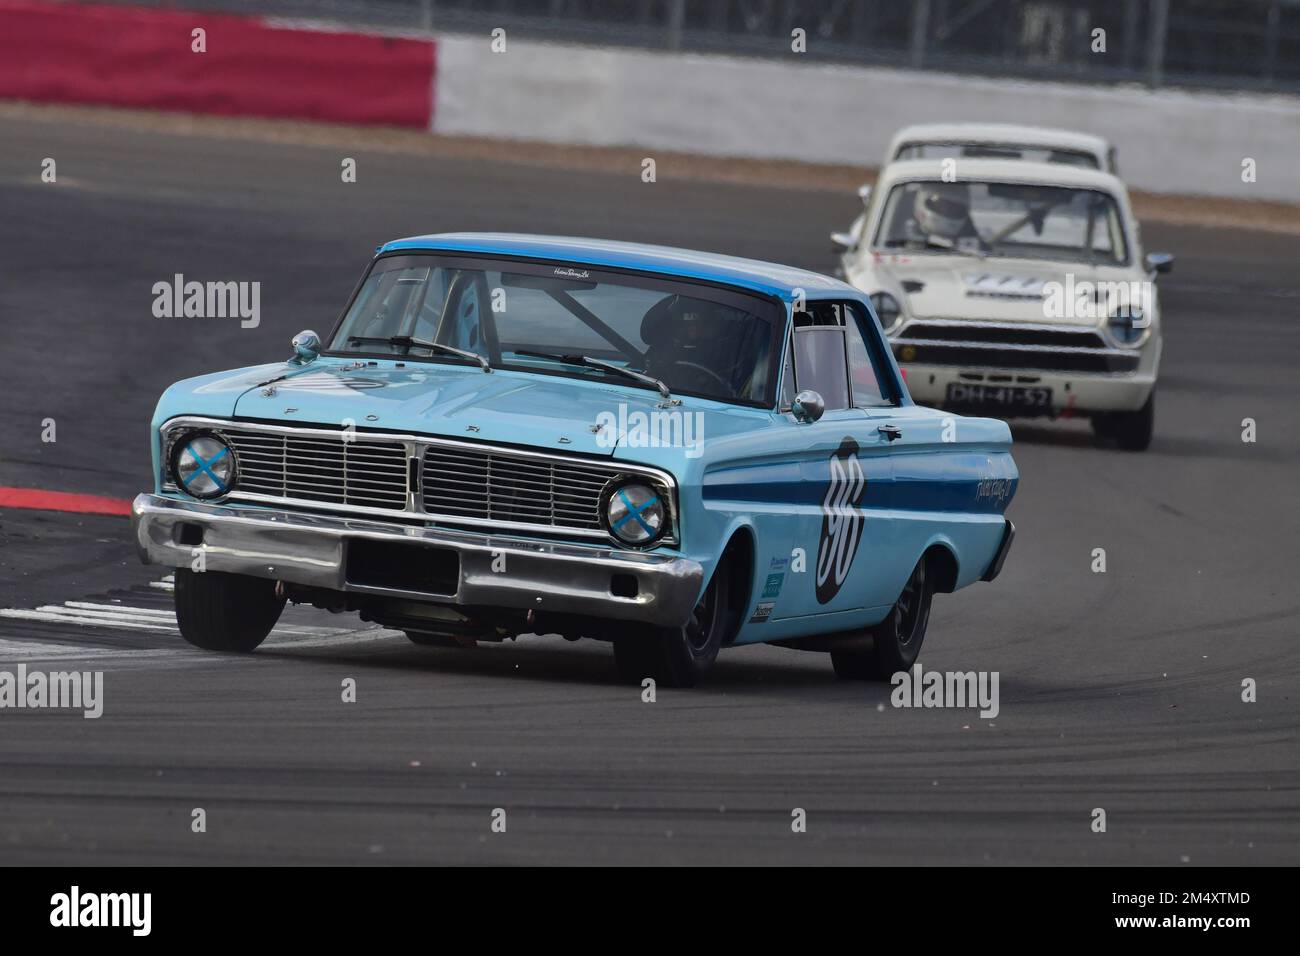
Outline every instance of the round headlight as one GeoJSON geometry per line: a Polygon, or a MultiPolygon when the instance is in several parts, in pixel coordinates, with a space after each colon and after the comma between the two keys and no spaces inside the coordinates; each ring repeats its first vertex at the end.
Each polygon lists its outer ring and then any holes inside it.
{"type": "Polygon", "coordinates": [[[638,483],[628,483],[615,488],[606,501],[606,518],[609,529],[614,536],[625,543],[636,545],[646,545],[660,538],[667,528],[667,511],[665,502],[657,490],[647,485],[638,483]]]}
{"type": "Polygon", "coordinates": [[[1140,308],[1120,308],[1107,319],[1107,332],[1116,345],[1127,348],[1136,348],[1144,342],[1149,332],[1150,322],[1140,308]]]}
{"type": "Polygon", "coordinates": [[[180,439],[173,448],[171,473],[179,488],[194,497],[202,499],[216,498],[229,493],[234,484],[236,469],[234,458],[229,446],[217,436],[209,434],[191,434],[180,439]]]}
{"type": "Polygon", "coordinates": [[[887,334],[895,330],[902,321],[902,307],[896,298],[887,292],[878,292],[870,295],[870,300],[875,310],[883,331],[887,334]]]}

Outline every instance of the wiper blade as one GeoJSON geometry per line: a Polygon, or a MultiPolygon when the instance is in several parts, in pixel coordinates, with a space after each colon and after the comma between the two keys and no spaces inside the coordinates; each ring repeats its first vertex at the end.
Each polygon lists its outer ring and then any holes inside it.
{"type": "Polygon", "coordinates": [[[485,373],[490,373],[492,370],[486,358],[474,352],[439,343],[407,336],[380,337],[349,336],[347,342],[354,344],[361,344],[369,342],[384,343],[405,347],[408,351],[413,347],[425,348],[431,351],[454,355],[474,361],[479,364],[485,373]]]}
{"type": "Polygon", "coordinates": [[[431,341],[414,338],[410,336],[394,336],[389,338],[389,343],[401,346],[405,346],[408,350],[412,347],[419,347],[446,354],[451,354],[477,362],[486,374],[492,371],[487,358],[474,352],[431,341]]]}
{"type": "Polygon", "coordinates": [[[982,260],[987,257],[984,252],[966,247],[961,246],[954,242],[944,242],[928,236],[925,241],[925,245],[929,248],[933,248],[954,253],[978,258],[982,260]]]}
{"type": "Polygon", "coordinates": [[[515,349],[515,354],[548,359],[572,365],[597,368],[616,373],[652,386],[658,390],[665,402],[674,402],[668,387],[664,382],[652,376],[612,363],[582,355],[572,354],[562,354],[522,349],[515,349]]]}
{"type": "Polygon", "coordinates": [[[959,246],[955,243],[944,242],[928,235],[924,240],[897,238],[888,240],[883,243],[884,248],[902,248],[910,246],[914,247],[919,244],[924,247],[983,259],[988,256],[984,252],[959,246]]]}

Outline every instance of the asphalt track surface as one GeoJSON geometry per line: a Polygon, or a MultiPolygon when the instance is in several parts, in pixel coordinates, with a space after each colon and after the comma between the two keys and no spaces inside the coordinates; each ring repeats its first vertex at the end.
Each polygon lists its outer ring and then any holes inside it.
{"type": "MultiPolygon", "coordinates": [[[[1163,293],[1167,343],[1154,448],[1140,455],[1095,446],[1079,421],[1015,429],[1022,486],[1010,512],[1020,533],[1001,579],[937,599],[922,660],[927,669],[999,671],[1002,713],[990,721],[972,711],[892,709],[887,688],[836,682],[825,656],[764,646],[725,651],[711,681],[692,691],[661,690],[655,704],[617,682],[608,645],[543,638],[458,651],[417,647],[354,618],[294,609],[260,652],[239,659],[191,651],[176,635],[161,570],[137,564],[124,518],[13,510],[0,513],[0,607],[39,610],[53,621],[0,615],[0,665],[105,670],[105,713],[98,721],[51,711],[0,711],[0,863],[1106,863],[1300,863],[1300,665],[1296,654],[1300,512],[1299,237],[1145,225],[1146,246],[1180,256],[1163,293]],[[492,809],[507,810],[506,833],[490,832],[492,809]],[[341,702],[341,681],[357,680],[357,703],[341,702]],[[190,831],[194,807],[207,811],[207,833],[190,831]],[[1258,702],[1241,701],[1242,679],[1258,682],[1258,702]],[[1106,549],[1107,572],[1091,572],[1093,548],[1106,549]],[[1241,421],[1255,419],[1259,440],[1243,444],[1241,421]],[[793,809],[807,811],[807,833],[791,832],[793,809]],[[1108,814],[1105,834],[1090,828],[1097,807],[1108,814]],[[69,609],[67,602],[136,610],[69,609]]],[[[47,118],[2,121],[0,138],[0,484],[129,497],[148,486],[147,428],[158,393],[181,376],[281,358],[299,328],[328,328],[376,243],[438,230],[505,229],[656,241],[829,269],[827,233],[852,218],[852,196],[676,181],[669,163],[646,185],[639,169],[580,174],[494,161],[452,160],[134,131],[47,118]],[[151,284],[179,272],[192,279],[261,280],[263,320],[255,330],[231,320],[154,319],[151,284]],[[358,158],[358,183],[340,183],[341,156],[358,158]],[[56,158],[58,183],[39,182],[41,158],[56,158]],[[57,442],[40,441],[44,418],[56,420],[57,442]]]]}

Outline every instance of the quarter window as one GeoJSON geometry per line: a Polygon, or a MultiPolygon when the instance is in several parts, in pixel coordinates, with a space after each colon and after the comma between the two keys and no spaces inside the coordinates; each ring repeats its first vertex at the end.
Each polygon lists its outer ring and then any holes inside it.
{"type": "Polygon", "coordinates": [[[846,371],[846,349],[845,330],[842,326],[812,325],[795,329],[794,338],[796,385],[798,390],[813,389],[821,395],[826,411],[850,407],[849,381],[846,371]]]}
{"type": "MultiPolygon", "coordinates": [[[[827,409],[854,407],[864,408],[890,406],[894,404],[882,382],[882,375],[863,331],[871,319],[859,302],[824,300],[808,303],[807,310],[794,315],[795,391],[810,388],[821,393],[827,409]]],[[[792,394],[786,387],[787,404],[792,394]]],[[[790,369],[787,364],[787,382],[790,369]]]]}

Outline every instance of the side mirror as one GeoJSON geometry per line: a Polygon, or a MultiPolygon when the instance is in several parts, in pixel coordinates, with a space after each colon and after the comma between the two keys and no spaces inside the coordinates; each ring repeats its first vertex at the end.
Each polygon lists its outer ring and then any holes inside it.
{"type": "Polygon", "coordinates": [[[868,184],[863,184],[857,189],[857,194],[864,206],[867,204],[872,194],[872,186],[868,184]]]}
{"type": "Polygon", "coordinates": [[[818,421],[825,412],[825,404],[821,395],[813,390],[803,390],[796,395],[793,401],[791,409],[796,420],[802,423],[812,423],[818,421]]]}
{"type": "Polygon", "coordinates": [[[311,330],[305,330],[295,335],[291,342],[294,354],[289,361],[294,364],[305,365],[313,361],[319,356],[321,349],[321,342],[317,333],[311,330]]]}
{"type": "Polygon", "coordinates": [[[1145,264],[1148,272],[1156,274],[1166,274],[1171,272],[1173,267],[1175,257],[1172,253],[1155,252],[1147,254],[1145,258],[1145,264]]]}
{"type": "Polygon", "coordinates": [[[830,236],[833,252],[842,254],[851,252],[855,250],[857,244],[852,234],[844,232],[832,232],[830,236]]]}

